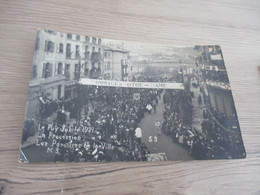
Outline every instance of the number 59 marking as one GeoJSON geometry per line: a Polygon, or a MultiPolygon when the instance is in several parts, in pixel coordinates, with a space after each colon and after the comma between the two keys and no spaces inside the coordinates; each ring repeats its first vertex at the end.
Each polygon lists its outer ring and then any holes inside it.
{"type": "Polygon", "coordinates": [[[157,142],[158,140],[157,136],[149,136],[149,137],[148,141],[151,142],[157,142]]]}

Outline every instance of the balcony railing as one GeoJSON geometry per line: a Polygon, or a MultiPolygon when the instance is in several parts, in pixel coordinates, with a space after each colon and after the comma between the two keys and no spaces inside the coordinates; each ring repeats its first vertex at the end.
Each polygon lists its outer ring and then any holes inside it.
{"type": "Polygon", "coordinates": [[[30,82],[29,86],[32,87],[40,85],[43,85],[49,83],[59,82],[63,82],[65,79],[66,78],[62,75],[59,75],[54,77],[42,78],[32,79],[30,82]]]}
{"type": "Polygon", "coordinates": [[[95,79],[93,78],[97,78],[101,76],[101,70],[99,69],[93,68],[90,70],[89,77],[95,79]]]}
{"type": "Polygon", "coordinates": [[[101,54],[97,52],[92,52],[91,57],[91,61],[95,63],[96,62],[100,61],[101,59],[101,54]]]}

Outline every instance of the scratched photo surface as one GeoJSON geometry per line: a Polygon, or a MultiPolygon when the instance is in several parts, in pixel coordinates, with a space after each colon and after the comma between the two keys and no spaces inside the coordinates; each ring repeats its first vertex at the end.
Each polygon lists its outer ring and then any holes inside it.
{"type": "Polygon", "coordinates": [[[218,45],[182,47],[167,46],[143,43],[103,39],[92,36],[85,36],[77,34],[63,33],[41,29],[37,31],[31,76],[28,92],[19,161],[27,163],[32,162],[100,162],[129,161],[152,161],[208,159],[236,159],[245,158],[246,154],[243,143],[235,107],[221,49],[218,45]]]}

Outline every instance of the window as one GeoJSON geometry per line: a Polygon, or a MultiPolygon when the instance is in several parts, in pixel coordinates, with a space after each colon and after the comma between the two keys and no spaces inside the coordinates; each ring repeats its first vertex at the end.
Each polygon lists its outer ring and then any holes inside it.
{"type": "Polygon", "coordinates": [[[75,64],[74,75],[74,79],[79,79],[80,77],[80,65],[79,64],[75,64]]]}
{"type": "Polygon", "coordinates": [[[107,68],[109,71],[110,67],[110,61],[108,61],[107,64],[107,68]]]}
{"type": "Polygon", "coordinates": [[[92,44],[96,44],[96,38],[94,36],[92,39],[92,44]]]}
{"type": "Polygon", "coordinates": [[[72,94],[72,90],[70,89],[66,89],[65,94],[65,99],[67,99],[71,98],[72,94]]]}
{"type": "Polygon", "coordinates": [[[98,52],[100,55],[101,51],[101,48],[98,48],[98,52]]]}
{"type": "Polygon", "coordinates": [[[98,39],[98,45],[101,45],[101,39],[98,39]]]}
{"type": "Polygon", "coordinates": [[[66,56],[67,58],[71,58],[71,44],[67,44],[66,49],[66,56]]]}
{"type": "Polygon", "coordinates": [[[67,44],[66,51],[66,53],[71,53],[71,44],[67,44]]]}
{"type": "Polygon", "coordinates": [[[45,41],[45,51],[49,52],[53,52],[54,50],[54,43],[51,41],[45,41]]]}
{"type": "Polygon", "coordinates": [[[85,45],[85,58],[88,59],[89,57],[88,45],[85,45]]]}
{"type": "Polygon", "coordinates": [[[80,41],[80,35],[77,35],[76,38],[77,41],[80,41]]]}
{"type": "Polygon", "coordinates": [[[85,42],[89,43],[89,37],[87,36],[85,36],[85,42]]]}
{"type": "Polygon", "coordinates": [[[75,56],[76,58],[80,58],[80,56],[79,45],[76,45],[76,51],[75,56]]]}
{"type": "Polygon", "coordinates": [[[104,52],[104,56],[106,59],[107,55],[107,52],[104,52]]]}
{"type": "Polygon", "coordinates": [[[62,86],[60,85],[58,85],[58,92],[57,96],[58,94],[58,99],[61,99],[61,90],[62,86]]]}
{"type": "Polygon", "coordinates": [[[87,76],[89,71],[88,67],[88,63],[86,62],[85,62],[84,75],[87,76]]]}
{"type": "Polygon", "coordinates": [[[35,50],[38,50],[40,45],[39,46],[40,40],[41,39],[37,38],[35,44],[35,50]]]}
{"type": "Polygon", "coordinates": [[[68,80],[70,77],[70,64],[66,64],[65,69],[65,76],[68,80]]]}
{"type": "Polygon", "coordinates": [[[32,78],[36,78],[37,76],[37,69],[36,65],[34,65],[32,71],[32,78]]]}
{"type": "Polygon", "coordinates": [[[51,34],[56,35],[57,33],[51,30],[47,30],[47,33],[51,34]]]}
{"type": "Polygon", "coordinates": [[[101,70],[101,64],[102,63],[98,62],[98,69],[101,70]]]}
{"type": "Polygon", "coordinates": [[[58,63],[58,68],[57,73],[58,75],[62,75],[63,65],[62,63],[58,63]]]}
{"type": "Polygon", "coordinates": [[[52,64],[48,63],[44,64],[43,63],[43,67],[42,76],[43,78],[47,78],[52,76],[52,64]]]}
{"type": "Polygon", "coordinates": [[[95,52],[95,47],[92,47],[92,52],[95,52]]]}
{"type": "Polygon", "coordinates": [[[72,39],[72,34],[67,34],[67,39],[72,39]]]}
{"type": "Polygon", "coordinates": [[[63,43],[59,43],[61,44],[58,44],[58,53],[63,53],[64,49],[63,48],[63,43]]]}

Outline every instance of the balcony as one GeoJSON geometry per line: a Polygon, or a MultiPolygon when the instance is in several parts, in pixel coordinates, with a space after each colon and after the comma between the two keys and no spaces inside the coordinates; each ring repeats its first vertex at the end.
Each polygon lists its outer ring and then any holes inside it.
{"type": "Polygon", "coordinates": [[[218,82],[216,81],[206,80],[206,84],[209,86],[221,89],[227,90],[231,90],[230,85],[229,83],[218,82]]]}
{"type": "Polygon", "coordinates": [[[92,52],[91,57],[91,61],[95,63],[96,62],[100,61],[101,59],[101,54],[97,52],[92,52]]]}
{"type": "Polygon", "coordinates": [[[97,78],[101,76],[101,69],[97,68],[99,69],[95,68],[92,68],[89,73],[89,77],[93,79],[97,78]]]}
{"type": "Polygon", "coordinates": [[[54,77],[42,78],[32,79],[30,82],[29,86],[32,87],[38,86],[40,85],[44,85],[52,83],[60,83],[64,82],[65,78],[63,75],[58,75],[54,77]]]}
{"type": "Polygon", "coordinates": [[[87,67],[84,71],[83,77],[88,77],[89,75],[89,69],[87,67]]]}

